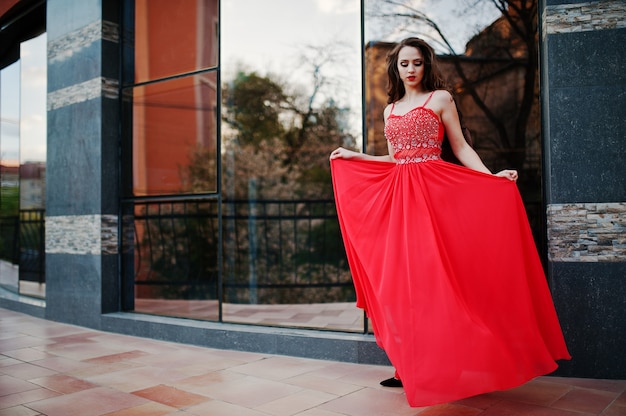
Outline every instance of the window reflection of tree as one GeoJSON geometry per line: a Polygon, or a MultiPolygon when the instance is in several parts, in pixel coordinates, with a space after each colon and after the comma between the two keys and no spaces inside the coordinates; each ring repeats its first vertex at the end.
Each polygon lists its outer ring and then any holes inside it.
{"type": "MultiPolygon", "coordinates": [[[[342,77],[351,76],[344,66],[357,64],[355,74],[360,77],[360,50],[346,46],[340,38],[329,44],[293,45],[300,51],[295,68],[285,68],[285,72],[298,73],[297,81],[290,81],[285,74],[267,73],[261,68],[248,68],[240,64],[232,79],[222,79],[222,180],[226,218],[239,218],[234,220],[225,219],[224,235],[225,247],[224,278],[226,283],[225,298],[226,302],[284,303],[346,302],[355,299],[334,210],[332,183],[328,155],[338,145],[356,147],[360,131],[354,132],[354,112],[360,113],[360,108],[350,108],[345,97],[351,94],[357,98],[354,102],[359,103],[360,91],[347,91],[342,77]],[[246,206],[232,201],[247,201],[246,206]],[[252,278],[256,287],[251,287],[252,278]]],[[[311,33],[312,42],[320,35],[311,33]]],[[[268,44],[268,55],[272,53],[268,44]]]]}

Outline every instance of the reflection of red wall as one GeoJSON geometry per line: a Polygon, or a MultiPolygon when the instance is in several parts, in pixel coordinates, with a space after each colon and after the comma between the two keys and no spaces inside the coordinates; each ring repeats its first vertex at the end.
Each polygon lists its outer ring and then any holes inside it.
{"type": "Polygon", "coordinates": [[[20,1],[18,0],[0,0],[0,16],[2,16],[12,7],[17,3],[20,1]]]}
{"type": "MultiPolygon", "coordinates": [[[[136,195],[178,193],[182,191],[181,170],[188,165],[190,153],[198,146],[211,149],[216,149],[215,123],[216,93],[215,76],[206,74],[185,77],[147,85],[136,89],[134,96],[133,128],[134,186],[136,195]],[[200,82],[207,77],[209,82],[200,82]]],[[[216,66],[217,62],[217,0],[136,0],[135,53],[135,82],[151,81],[216,66]]]]}

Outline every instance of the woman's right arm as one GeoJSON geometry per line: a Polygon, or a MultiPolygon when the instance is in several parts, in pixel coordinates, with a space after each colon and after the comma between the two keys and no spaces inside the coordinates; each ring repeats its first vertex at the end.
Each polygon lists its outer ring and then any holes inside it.
{"type": "MultiPolygon", "coordinates": [[[[353,159],[374,161],[378,161],[394,163],[396,162],[394,156],[394,150],[389,141],[387,141],[388,153],[387,155],[383,155],[377,156],[354,151],[340,147],[331,152],[330,156],[330,160],[339,158],[348,159],[353,159]]],[[[384,111],[384,117],[385,123],[390,112],[391,107],[389,104],[384,111]]]]}
{"type": "Polygon", "coordinates": [[[353,159],[373,161],[391,162],[395,163],[395,159],[389,155],[383,155],[377,156],[364,153],[358,152],[343,148],[344,147],[340,147],[331,152],[330,156],[330,160],[339,158],[348,159],[353,159]]]}

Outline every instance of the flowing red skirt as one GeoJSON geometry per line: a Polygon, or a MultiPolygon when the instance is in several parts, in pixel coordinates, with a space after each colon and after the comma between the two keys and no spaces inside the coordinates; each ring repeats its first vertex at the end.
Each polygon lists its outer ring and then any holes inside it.
{"type": "Polygon", "coordinates": [[[520,195],[514,182],[441,161],[404,164],[336,159],[331,163],[338,216],[357,297],[357,306],[364,309],[371,320],[378,345],[383,348],[402,379],[408,402],[412,406],[428,406],[492,391],[511,388],[557,369],[556,360],[570,358],[568,353],[520,195]]]}

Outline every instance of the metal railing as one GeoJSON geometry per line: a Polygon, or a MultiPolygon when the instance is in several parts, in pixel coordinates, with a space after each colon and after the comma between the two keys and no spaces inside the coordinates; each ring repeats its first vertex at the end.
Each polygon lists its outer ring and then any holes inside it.
{"type": "Polygon", "coordinates": [[[34,209],[30,210],[20,210],[19,226],[20,232],[20,243],[19,275],[20,280],[32,281],[40,283],[45,283],[45,210],[41,209],[34,209]]]}
{"type": "Polygon", "coordinates": [[[15,264],[19,265],[19,279],[41,283],[45,283],[45,210],[41,209],[33,209],[29,210],[20,210],[18,216],[0,217],[0,257],[15,264]]]}
{"type": "Polygon", "coordinates": [[[222,292],[224,301],[236,303],[302,303],[347,301],[354,300],[354,292],[342,243],[333,200],[231,200],[222,202],[221,219],[218,200],[210,201],[160,202],[135,202],[132,220],[125,220],[125,227],[132,227],[133,243],[134,284],[148,296],[184,299],[215,299],[222,292]],[[222,287],[218,287],[221,261],[222,287]]]}

